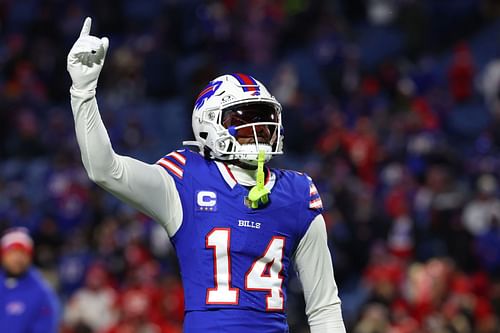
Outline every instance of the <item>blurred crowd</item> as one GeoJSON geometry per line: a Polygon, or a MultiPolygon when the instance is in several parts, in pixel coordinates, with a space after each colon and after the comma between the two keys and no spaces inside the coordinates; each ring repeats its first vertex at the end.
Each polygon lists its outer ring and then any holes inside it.
{"type": "MultiPolygon", "coordinates": [[[[358,333],[487,333],[500,332],[500,6],[495,0],[249,0],[141,0],[3,0],[0,7],[0,230],[17,225],[28,228],[35,239],[35,262],[56,289],[62,302],[63,333],[108,332],[181,332],[183,300],[176,259],[166,233],[150,219],[111,197],[89,181],[80,160],[69,102],[70,79],[66,71],[66,56],[78,35],[84,16],[93,17],[92,35],[110,37],[110,48],[97,90],[100,109],[116,152],[152,163],[191,137],[190,120],[194,99],[209,80],[223,73],[243,72],[262,80],[283,105],[286,155],[273,160],[273,166],[303,170],[314,179],[323,199],[333,259],[348,331],[358,333]]],[[[292,276],[288,307],[291,332],[307,332],[299,283],[292,276]]]]}

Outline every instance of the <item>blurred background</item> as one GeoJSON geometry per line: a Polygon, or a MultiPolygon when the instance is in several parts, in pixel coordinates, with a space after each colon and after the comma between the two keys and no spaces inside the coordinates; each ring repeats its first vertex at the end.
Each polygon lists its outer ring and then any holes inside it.
{"type": "MultiPolygon", "coordinates": [[[[208,81],[223,73],[240,72],[252,75],[265,84],[283,105],[286,154],[272,161],[274,166],[306,171],[314,179],[323,199],[333,260],[349,333],[432,333],[499,332],[500,322],[500,73],[500,2],[493,0],[246,0],[199,1],[195,0],[1,0],[0,9],[0,230],[17,225],[29,228],[36,241],[35,262],[57,291],[61,301],[62,333],[107,332],[131,332],[139,326],[152,332],[181,332],[183,299],[177,263],[165,232],[150,219],[113,198],[88,180],[80,159],[69,102],[70,79],[66,71],[66,57],[87,15],[93,17],[92,35],[110,37],[110,47],[98,89],[98,103],[116,152],[152,163],[192,137],[190,120],[193,101],[208,81]]],[[[299,282],[291,277],[287,312],[292,333],[308,332],[299,282]]]]}

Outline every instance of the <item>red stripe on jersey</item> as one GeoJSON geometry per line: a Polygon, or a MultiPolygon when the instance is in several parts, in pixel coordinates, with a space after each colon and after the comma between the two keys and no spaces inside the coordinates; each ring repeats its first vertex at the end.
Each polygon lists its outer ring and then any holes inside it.
{"type": "Polygon", "coordinates": [[[234,181],[236,184],[237,182],[237,181],[230,169],[226,164],[223,164],[227,171],[229,175],[234,181]]]}
{"type": "Polygon", "coordinates": [[[310,187],[310,196],[314,196],[314,195],[318,194],[317,187],[316,189],[315,185],[311,184],[310,187]]]}
{"type": "Polygon", "coordinates": [[[314,208],[312,209],[318,208],[322,208],[322,203],[321,198],[316,198],[318,199],[311,200],[309,206],[309,208],[314,208]]]}
{"type": "Polygon", "coordinates": [[[157,163],[165,168],[170,171],[179,178],[182,179],[183,177],[183,170],[170,161],[164,158],[163,158],[157,162],[157,163]]]}
{"type": "Polygon", "coordinates": [[[181,165],[185,165],[186,163],[186,157],[185,157],[181,154],[177,152],[172,152],[167,155],[173,158],[178,161],[181,165]]]}

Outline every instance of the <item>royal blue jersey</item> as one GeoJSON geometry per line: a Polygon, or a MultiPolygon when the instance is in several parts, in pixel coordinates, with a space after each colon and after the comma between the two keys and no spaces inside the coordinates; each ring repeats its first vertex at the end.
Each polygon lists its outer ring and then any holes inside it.
{"type": "Polygon", "coordinates": [[[8,277],[4,271],[0,268],[0,332],[19,333],[54,333],[58,331],[59,313],[57,297],[40,275],[36,270],[31,269],[25,274],[18,278],[14,278],[8,277]]]}
{"type": "Polygon", "coordinates": [[[288,276],[293,254],[312,221],[321,211],[321,200],[309,177],[298,172],[268,169],[265,186],[271,191],[268,204],[256,209],[250,208],[246,201],[249,189],[237,183],[226,164],[205,159],[199,154],[185,149],[169,154],[157,162],[172,176],[179,193],[183,211],[182,225],[172,238],[178,256],[185,296],[185,332],[288,332],[285,314],[288,276]]]}

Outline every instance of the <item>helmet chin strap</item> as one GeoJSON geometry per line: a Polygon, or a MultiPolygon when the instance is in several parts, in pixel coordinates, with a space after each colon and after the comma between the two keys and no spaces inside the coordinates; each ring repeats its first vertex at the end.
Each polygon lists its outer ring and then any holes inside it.
{"type": "Polygon", "coordinates": [[[260,150],[258,155],[257,164],[257,168],[256,185],[252,187],[249,193],[247,198],[252,209],[258,209],[260,204],[264,205],[268,203],[270,191],[264,185],[264,177],[265,177],[264,173],[265,153],[263,150],[260,150]]]}

